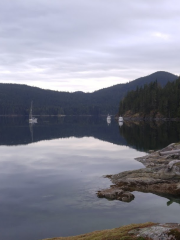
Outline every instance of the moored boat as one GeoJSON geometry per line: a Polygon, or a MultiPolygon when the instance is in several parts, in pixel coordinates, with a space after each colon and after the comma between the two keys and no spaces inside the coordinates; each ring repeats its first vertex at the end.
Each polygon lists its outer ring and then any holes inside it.
{"type": "Polygon", "coordinates": [[[32,112],[33,102],[32,100],[31,105],[29,117],[29,123],[37,123],[37,118],[33,117],[32,112]]]}
{"type": "Polygon", "coordinates": [[[121,115],[118,120],[120,121],[118,122],[123,122],[123,117],[121,115]]]}
{"type": "Polygon", "coordinates": [[[111,117],[108,113],[107,120],[108,126],[111,122],[111,117]]]}

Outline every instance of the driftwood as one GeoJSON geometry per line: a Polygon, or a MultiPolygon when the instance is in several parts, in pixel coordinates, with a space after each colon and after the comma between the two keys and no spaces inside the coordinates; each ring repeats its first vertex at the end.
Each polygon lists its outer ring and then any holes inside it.
{"type": "Polygon", "coordinates": [[[173,150],[169,151],[159,152],[159,153],[161,156],[166,155],[170,155],[178,153],[180,154],[180,149],[176,150],[173,150]]]}

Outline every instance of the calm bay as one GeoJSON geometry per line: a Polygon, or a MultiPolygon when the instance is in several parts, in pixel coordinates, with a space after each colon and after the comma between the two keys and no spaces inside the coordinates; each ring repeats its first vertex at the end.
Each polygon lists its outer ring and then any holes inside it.
{"type": "Polygon", "coordinates": [[[38,240],[52,237],[77,235],[97,230],[113,228],[132,223],[140,223],[149,221],[158,222],[179,222],[180,210],[179,199],[172,200],[149,193],[134,192],[135,198],[132,202],[128,203],[97,198],[96,192],[101,189],[109,187],[111,183],[109,179],[102,177],[107,174],[113,174],[128,170],[138,169],[144,167],[141,163],[137,162],[134,158],[146,155],[149,149],[159,149],[171,143],[180,141],[180,122],[154,122],[124,123],[121,127],[113,118],[109,125],[106,121],[106,117],[39,117],[37,124],[29,125],[28,119],[18,117],[10,118],[0,117],[0,125],[0,183],[0,239],[13,240],[38,240]]]}

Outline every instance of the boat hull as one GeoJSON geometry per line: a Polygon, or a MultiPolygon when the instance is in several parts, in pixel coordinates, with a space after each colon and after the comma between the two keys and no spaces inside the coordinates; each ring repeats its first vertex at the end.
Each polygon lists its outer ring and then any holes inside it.
{"type": "Polygon", "coordinates": [[[29,123],[37,123],[37,118],[31,118],[33,119],[29,119],[29,123]]]}

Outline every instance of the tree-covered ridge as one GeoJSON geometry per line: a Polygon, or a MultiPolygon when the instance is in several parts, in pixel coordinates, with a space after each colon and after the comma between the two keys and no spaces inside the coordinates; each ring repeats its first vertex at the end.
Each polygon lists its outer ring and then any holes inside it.
{"type": "Polygon", "coordinates": [[[157,82],[163,86],[169,81],[173,81],[178,77],[168,72],[157,72],[147,76],[143,77],[135,80],[128,83],[118,84],[107,88],[101,89],[92,93],[76,92],[72,93],[68,92],[63,92],[40,89],[40,88],[17,84],[0,84],[0,115],[28,115],[31,102],[33,100],[33,111],[34,115],[99,115],[103,114],[107,115],[108,113],[112,115],[117,114],[119,106],[118,103],[125,95],[128,91],[135,90],[137,86],[140,87],[153,81],[157,78],[157,82]]]}
{"type": "Polygon", "coordinates": [[[157,81],[155,81],[149,84],[145,84],[144,87],[137,87],[137,89],[132,91],[128,92],[126,96],[121,100],[119,110],[119,115],[131,115],[145,117],[149,116],[151,117],[155,117],[162,116],[168,118],[180,118],[180,76],[178,79],[172,82],[168,82],[163,88],[157,81]]]}

